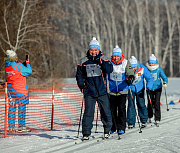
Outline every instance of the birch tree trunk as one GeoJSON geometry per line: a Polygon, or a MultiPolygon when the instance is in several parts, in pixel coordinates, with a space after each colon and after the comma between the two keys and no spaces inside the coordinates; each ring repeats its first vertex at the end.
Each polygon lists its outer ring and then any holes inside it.
{"type": "MultiPolygon", "coordinates": [[[[165,0],[166,13],[167,13],[168,26],[169,40],[167,46],[168,48],[165,49],[168,49],[164,52],[166,52],[166,55],[168,51],[167,51],[169,48],[169,62],[170,60],[169,67],[170,75],[172,78],[173,74],[173,60],[172,56],[173,58],[172,51],[172,39],[174,31],[174,29],[176,22],[172,19],[171,15],[173,13],[173,10],[169,10],[171,9],[169,8],[171,7],[167,0],[165,0]],[[170,13],[170,12],[171,11],[171,14],[170,13]]],[[[165,56],[163,59],[163,65],[165,61],[165,56]]]]}
{"type": "Polygon", "coordinates": [[[154,53],[157,58],[158,58],[158,59],[160,63],[160,50],[159,46],[160,48],[160,43],[159,38],[160,40],[159,36],[160,38],[160,21],[159,17],[160,19],[159,15],[160,17],[159,12],[159,0],[155,0],[154,16],[155,26],[155,44],[154,53]]]}
{"type": "Polygon", "coordinates": [[[142,6],[143,2],[139,0],[135,0],[136,4],[138,17],[139,29],[139,58],[138,58],[140,63],[142,63],[143,53],[142,55],[143,45],[143,16],[142,18],[143,14],[143,10],[142,12],[143,4],[142,6]]]}
{"type": "Polygon", "coordinates": [[[149,0],[146,0],[146,8],[145,6],[146,10],[146,26],[148,34],[148,55],[147,53],[148,57],[149,57],[152,51],[152,45],[151,40],[152,36],[151,31],[151,25],[149,13],[149,0]]]}

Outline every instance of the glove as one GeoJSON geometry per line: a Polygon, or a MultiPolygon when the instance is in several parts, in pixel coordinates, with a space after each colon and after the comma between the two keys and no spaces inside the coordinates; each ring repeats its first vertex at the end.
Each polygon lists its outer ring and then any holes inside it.
{"type": "Polygon", "coordinates": [[[167,83],[165,81],[163,84],[163,87],[167,88],[165,87],[167,87],[167,83]]]}
{"type": "Polygon", "coordinates": [[[87,86],[83,85],[80,85],[79,87],[81,92],[85,89],[87,89],[87,86]]]}
{"type": "Polygon", "coordinates": [[[133,82],[135,77],[132,75],[131,74],[128,78],[127,77],[125,81],[128,85],[128,87],[131,83],[132,85],[132,81],[133,82]]]}
{"type": "Polygon", "coordinates": [[[146,88],[147,94],[151,95],[150,94],[150,89],[146,88]]]}
{"type": "Polygon", "coordinates": [[[98,56],[97,55],[94,59],[94,60],[97,65],[101,65],[102,63],[102,59],[98,56]]]}

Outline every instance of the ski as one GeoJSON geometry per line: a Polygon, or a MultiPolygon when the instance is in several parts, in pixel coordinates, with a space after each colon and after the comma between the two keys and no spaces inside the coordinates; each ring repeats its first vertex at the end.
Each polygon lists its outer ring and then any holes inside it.
{"type": "Polygon", "coordinates": [[[99,142],[103,140],[108,140],[114,137],[113,136],[112,134],[107,138],[101,137],[97,139],[97,142],[99,142]]]}
{"type": "Polygon", "coordinates": [[[88,142],[94,140],[94,139],[98,139],[100,137],[97,138],[93,136],[90,136],[88,140],[83,140],[82,138],[76,139],[74,140],[76,140],[75,143],[76,144],[84,142],[88,142]]]}
{"type": "MultiPolygon", "coordinates": [[[[114,136],[116,135],[112,134],[107,138],[102,137],[104,136],[96,137],[92,136],[88,139],[90,140],[82,140],[82,138],[76,139],[75,144],[84,143],[82,142],[86,143],[84,142],[89,142],[94,141],[99,142],[103,140],[108,140],[112,138],[116,138],[114,136]]],[[[121,137],[121,134],[118,134],[118,136],[117,140],[123,139],[121,137]]]]}

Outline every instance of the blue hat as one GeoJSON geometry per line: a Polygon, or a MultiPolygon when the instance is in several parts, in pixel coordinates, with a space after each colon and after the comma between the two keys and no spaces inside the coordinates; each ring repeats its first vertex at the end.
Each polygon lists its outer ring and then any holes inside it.
{"type": "Polygon", "coordinates": [[[120,46],[116,45],[116,48],[113,49],[112,56],[120,56],[121,58],[122,54],[122,50],[118,47],[120,46]]]}
{"type": "Polygon", "coordinates": [[[93,38],[90,43],[89,45],[89,49],[94,48],[99,49],[100,51],[100,46],[98,40],[97,42],[96,37],[93,37],[93,38]]]}
{"type": "Polygon", "coordinates": [[[12,50],[7,50],[6,53],[8,57],[16,57],[17,56],[16,52],[15,52],[12,50]]]}
{"type": "Polygon", "coordinates": [[[156,59],[157,60],[154,54],[151,54],[150,58],[149,56],[149,60],[148,63],[156,63],[156,59]]]}
{"type": "Polygon", "coordinates": [[[130,64],[131,62],[131,67],[137,67],[138,63],[137,59],[133,56],[131,56],[131,58],[129,60],[130,64]]]}

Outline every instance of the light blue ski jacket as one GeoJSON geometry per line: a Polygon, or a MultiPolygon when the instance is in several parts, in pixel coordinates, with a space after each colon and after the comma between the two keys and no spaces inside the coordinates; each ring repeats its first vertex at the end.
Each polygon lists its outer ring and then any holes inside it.
{"type": "Polygon", "coordinates": [[[153,91],[158,89],[161,88],[162,88],[162,81],[163,79],[163,83],[168,83],[168,79],[163,70],[160,66],[159,68],[159,65],[157,59],[156,62],[155,66],[149,66],[148,62],[147,61],[146,65],[151,74],[153,78],[153,86],[151,90],[153,91]]]}

